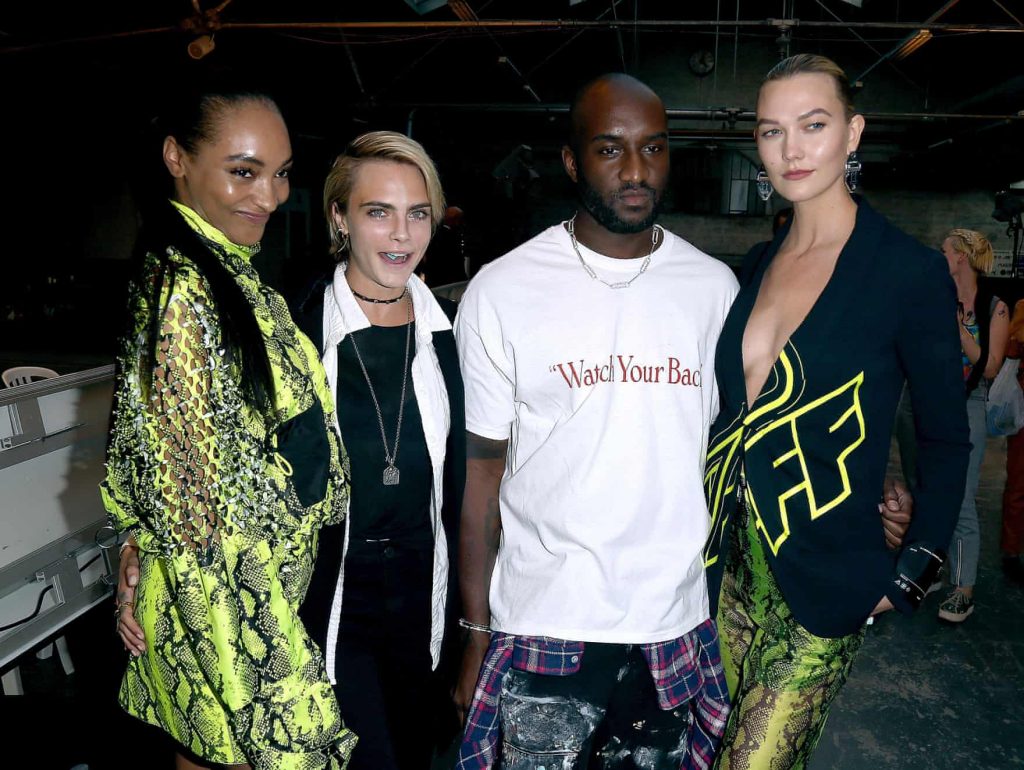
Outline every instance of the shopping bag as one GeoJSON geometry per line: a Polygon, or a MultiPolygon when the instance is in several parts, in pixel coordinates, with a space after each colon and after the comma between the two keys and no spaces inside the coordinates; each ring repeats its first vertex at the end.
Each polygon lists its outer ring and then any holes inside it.
{"type": "Polygon", "coordinates": [[[993,436],[1015,435],[1024,425],[1024,392],[1018,382],[1017,373],[1021,360],[1007,357],[989,390],[986,406],[986,420],[988,435],[993,436]]]}

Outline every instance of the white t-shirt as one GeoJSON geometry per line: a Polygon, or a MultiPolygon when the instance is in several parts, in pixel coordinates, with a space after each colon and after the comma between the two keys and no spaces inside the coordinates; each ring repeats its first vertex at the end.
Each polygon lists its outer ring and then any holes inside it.
{"type": "MultiPolygon", "coordinates": [[[[590,278],[581,266],[564,227],[557,224],[486,267],[471,282],[461,302],[456,327],[465,391],[467,430],[488,439],[509,439],[509,452],[500,489],[502,536],[490,588],[491,627],[505,632],[594,642],[641,643],[675,639],[709,617],[701,554],[709,524],[702,482],[704,457],[710,424],[718,408],[713,359],[719,333],[738,286],[729,268],[667,231],[647,270],[626,289],[612,289],[590,278]]],[[[608,282],[627,280],[638,271],[642,260],[618,260],[579,247],[585,259],[608,282]]]]}

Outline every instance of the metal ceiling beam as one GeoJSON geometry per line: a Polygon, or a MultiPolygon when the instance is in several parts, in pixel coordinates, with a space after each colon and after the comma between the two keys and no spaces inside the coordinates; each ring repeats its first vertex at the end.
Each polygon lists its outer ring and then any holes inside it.
{"type": "Polygon", "coordinates": [[[637,28],[642,29],[675,29],[721,27],[758,28],[789,28],[918,30],[923,29],[942,32],[1024,33],[1024,25],[1008,25],[882,21],[837,22],[820,20],[803,20],[796,18],[770,18],[758,20],[699,19],[695,20],[661,19],[649,20],[579,20],[571,19],[539,20],[419,21],[281,22],[226,22],[221,24],[220,29],[309,30],[313,29],[382,30],[442,30],[505,29],[512,30],[535,29],[541,30],[637,28]]]}
{"type": "MultiPolygon", "coordinates": [[[[831,30],[869,29],[884,30],[928,30],[934,32],[1012,34],[1024,33],[1024,25],[899,22],[801,20],[797,18],[768,18],[760,20],[710,20],[706,19],[688,20],[661,19],[651,20],[516,20],[426,21],[402,22],[396,21],[300,22],[218,22],[213,31],[228,30],[301,31],[324,30],[344,30],[352,32],[397,31],[417,32],[450,30],[463,32],[501,30],[520,30],[555,31],[597,29],[674,30],[717,28],[753,29],[766,28],[787,31],[797,28],[831,30]]],[[[152,29],[134,30],[17,46],[1,47],[0,54],[20,53],[60,45],[99,42],[158,34],[181,32],[186,24],[152,29]]]]}
{"type": "Polygon", "coordinates": [[[950,9],[958,4],[959,0],[949,0],[943,6],[925,20],[921,27],[916,30],[889,51],[884,54],[856,78],[853,82],[861,81],[875,68],[887,60],[904,58],[925,43],[932,36],[926,25],[935,22],[950,9]]]}
{"type": "MultiPolygon", "coordinates": [[[[568,113],[569,104],[551,103],[521,104],[517,103],[484,103],[480,104],[458,103],[404,103],[389,105],[389,108],[400,110],[443,110],[481,112],[531,113],[555,115],[568,113]]],[[[865,112],[859,113],[869,120],[883,122],[907,122],[911,121],[930,122],[965,120],[970,121],[1002,121],[1024,123],[1024,114],[943,113],[923,112],[865,112]]],[[[754,122],[757,114],[752,110],[724,108],[670,108],[665,109],[669,119],[684,119],[735,122],[754,122]]]]}

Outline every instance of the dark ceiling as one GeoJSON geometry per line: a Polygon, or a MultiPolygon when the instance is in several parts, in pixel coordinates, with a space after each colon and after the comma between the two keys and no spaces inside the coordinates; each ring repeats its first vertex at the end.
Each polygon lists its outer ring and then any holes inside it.
{"type": "MultiPolygon", "coordinates": [[[[105,350],[113,336],[124,272],[116,263],[132,249],[138,194],[156,188],[139,168],[159,160],[154,144],[142,144],[149,121],[180,82],[225,72],[254,79],[277,95],[291,128],[297,163],[293,188],[309,194],[305,209],[313,211],[325,168],[342,143],[371,127],[412,131],[438,162],[449,200],[465,206],[478,234],[477,256],[496,256],[568,211],[573,196],[559,167],[560,113],[578,85],[598,73],[622,69],[652,84],[671,110],[678,194],[695,189],[687,162],[733,148],[753,158],[751,111],[761,75],[787,51],[830,55],[861,82],[858,100],[869,121],[863,144],[871,191],[884,185],[918,194],[965,189],[988,194],[1024,177],[1024,68],[1021,64],[1024,0],[685,0],[452,0],[421,16],[404,0],[195,0],[142,0],[7,0],[0,4],[0,138],[7,173],[0,194],[5,279],[0,281],[0,333],[6,345],[55,347],[55,340],[83,336],[76,350],[105,350]],[[494,169],[527,143],[540,176],[528,195],[507,196],[494,169]],[[716,56],[714,72],[701,77],[687,66],[692,55],[705,51],[716,56]],[[899,61],[892,52],[924,28],[932,38],[899,61]],[[197,61],[187,49],[211,33],[216,47],[197,61]],[[107,325],[82,320],[107,313],[107,325]],[[7,318],[22,318],[22,326],[1,326],[7,318]]],[[[323,253],[323,245],[309,242],[310,257],[323,253]]]]}
{"type": "Polygon", "coordinates": [[[657,78],[669,108],[692,111],[731,109],[672,121],[679,142],[690,136],[750,143],[745,113],[753,108],[758,75],[782,52],[818,52],[831,56],[862,82],[862,105],[871,118],[867,140],[894,174],[932,174],[938,184],[1000,186],[1024,177],[1024,120],[1024,68],[1019,57],[1024,37],[1023,0],[767,0],[578,0],[422,0],[439,8],[420,14],[415,1],[281,0],[106,0],[99,2],[7,2],[0,11],[0,96],[30,126],[34,115],[48,123],[27,139],[7,133],[8,141],[53,140],[73,124],[102,139],[118,132],[103,122],[128,123],[157,109],[164,91],[180,79],[219,69],[259,77],[282,95],[295,133],[340,142],[366,126],[459,125],[461,131],[475,124],[488,133],[543,131],[543,109],[558,110],[582,81],[602,71],[619,70],[657,78]],[[680,81],[696,77],[686,69],[691,54],[703,50],[719,53],[714,89],[673,89],[665,71],[677,67],[680,81]],[[932,37],[903,60],[891,56],[901,43],[926,28],[932,37]],[[211,33],[216,47],[199,61],[189,58],[187,47],[204,33],[211,33]]]}

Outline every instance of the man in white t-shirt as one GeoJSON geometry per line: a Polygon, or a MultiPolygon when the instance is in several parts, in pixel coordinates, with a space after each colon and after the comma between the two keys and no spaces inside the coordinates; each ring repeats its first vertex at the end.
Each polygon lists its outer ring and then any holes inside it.
{"type": "Polygon", "coordinates": [[[709,522],[701,480],[708,430],[718,406],[713,367],[717,337],[738,287],[730,269],[654,223],[670,169],[667,121],[663,103],[648,87],[627,75],[604,75],[581,89],[570,110],[571,141],[563,150],[563,162],[579,193],[580,207],[573,219],[550,228],[480,271],[462,299],[456,330],[465,385],[469,458],[460,547],[461,582],[468,640],[455,701],[468,715],[459,768],[490,768],[501,754],[503,768],[612,767],[626,754],[644,753],[657,768],[708,767],[724,726],[728,703],[704,578],[702,552],[709,522]]]}

